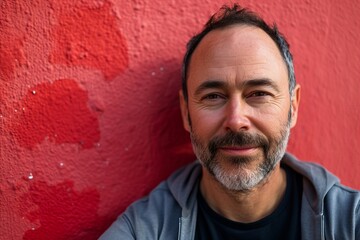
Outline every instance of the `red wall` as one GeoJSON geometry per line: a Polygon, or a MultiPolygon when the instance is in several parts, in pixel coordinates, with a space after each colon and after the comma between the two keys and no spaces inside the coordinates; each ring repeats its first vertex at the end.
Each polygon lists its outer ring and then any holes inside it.
{"type": "MultiPolygon", "coordinates": [[[[34,0],[30,1],[2,0],[0,14],[0,134],[0,239],[96,239],[128,204],[147,193],[175,169],[194,159],[188,137],[181,124],[177,95],[180,84],[180,66],[186,43],[190,36],[199,31],[208,16],[222,5],[220,1],[200,0],[167,1],[121,0],[34,0]]],[[[261,13],[268,21],[276,21],[289,40],[294,54],[297,79],[302,86],[302,98],[298,125],[292,134],[289,150],[301,158],[319,162],[338,175],[344,184],[360,189],[359,173],[360,99],[358,92],[360,88],[360,44],[360,2],[351,0],[339,1],[305,1],[301,0],[287,1],[248,0],[242,3],[261,13]]]]}

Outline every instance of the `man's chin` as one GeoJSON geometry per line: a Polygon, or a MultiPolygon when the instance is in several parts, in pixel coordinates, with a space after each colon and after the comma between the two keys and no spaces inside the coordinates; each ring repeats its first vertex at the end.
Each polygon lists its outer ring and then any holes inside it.
{"type": "Polygon", "coordinates": [[[230,191],[244,192],[248,192],[254,189],[263,181],[264,177],[265,176],[260,176],[255,174],[252,172],[243,171],[240,173],[231,173],[224,171],[223,172],[219,172],[215,170],[215,176],[216,181],[220,183],[224,188],[230,191]]]}
{"type": "Polygon", "coordinates": [[[235,191],[240,191],[245,192],[250,191],[255,188],[265,180],[275,168],[271,165],[264,169],[260,167],[261,163],[259,164],[257,159],[248,158],[246,159],[225,159],[210,166],[206,166],[207,169],[217,182],[219,182],[222,186],[228,190],[235,191]]]}

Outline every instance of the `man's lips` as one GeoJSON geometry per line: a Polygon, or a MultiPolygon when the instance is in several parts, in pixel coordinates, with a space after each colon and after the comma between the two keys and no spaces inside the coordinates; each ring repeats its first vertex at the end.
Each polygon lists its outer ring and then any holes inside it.
{"type": "Polygon", "coordinates": [[[250,149],[257,148],[257,146],[223,146],[218,148],[221,148],[219,149],[232,150],[245,150],[250,149]]]}
{"type": "Polygon", "coordinates": [[[218,149],[226,153],[230,154],[241,155],[245,154],[249,154],[258,149],[258,146],[221,146],[223,147],[219,147],[218,149]]]}

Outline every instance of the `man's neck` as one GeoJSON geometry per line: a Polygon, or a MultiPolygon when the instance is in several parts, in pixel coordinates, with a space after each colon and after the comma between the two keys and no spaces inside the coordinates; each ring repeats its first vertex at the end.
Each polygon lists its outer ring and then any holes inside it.
{"type": "Polygon", "coordinates": [[[257,221],[271,214],[277,207],[284,195],[286,188],[286,172],[281,168],[279,163],[275,168],[269,176],[255,188],[247,192],[237,192],[228,190],[223,186],[204,168],[202,178],[200,184],[200,190],[205,200],[214,211],[226,218],[236,222],[248,223],[257,221]]]}

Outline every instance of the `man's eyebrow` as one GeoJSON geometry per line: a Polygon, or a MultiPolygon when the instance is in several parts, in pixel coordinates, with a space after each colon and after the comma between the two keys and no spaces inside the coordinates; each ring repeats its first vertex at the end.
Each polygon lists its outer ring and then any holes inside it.
{"type": "MultiPolygon", "coordinates": [[[[276,91],[278,92],[280,91],[278,86],[273,80],[266,78],[259,78],[261,79],[257,79],[245,80],[247,81],[241,83],[239,87],[241,88],[248,87],[267,86],[272,88],[276,91]]],[[[223,81],[217,80],[207,80],[201,84],[196,88],[195,95],[199,95],[203,91],[209,89],[224,89],[228,87],[228,83],[223,81]]]]}
{"type": "Polygon", "coordinates": [[[251,87],[264,86],[268,86],[272,88],[276,91],[278,92],[280,91],[278,86],[273,80],[266,78],[262,78],[260,79],[254,79],[248,80],[242,83],[242,87],[251,87]]]}
{"type": "Polygon", "coordinates": [[[216,80],[208,80],[202,83],[197,87],[195,91],[195,95],[199,95],[202,91],[209,89],[222,89],[226,87],[227,83],[222,81],[216,80]]]}

